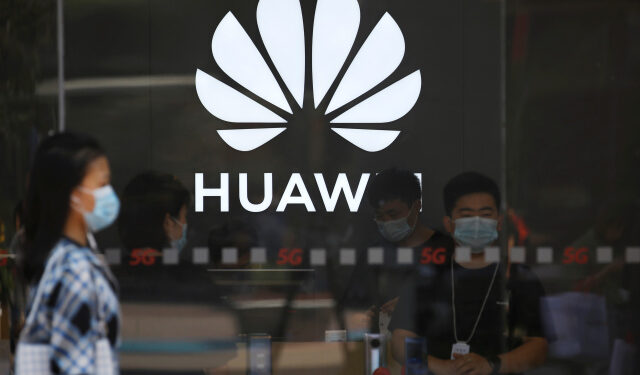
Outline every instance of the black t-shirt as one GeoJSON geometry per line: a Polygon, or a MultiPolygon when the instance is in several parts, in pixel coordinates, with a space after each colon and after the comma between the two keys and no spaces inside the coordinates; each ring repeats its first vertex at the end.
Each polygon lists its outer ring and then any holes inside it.
{"type": "MultiPolygon", "coordinates": [[[[522,344],[522,337],[543,337],[540,311],[540,300],[544,295],[543,287],[536,276],[524,265],[512,265],[509,279],[507,281],[505,264],[500,263],[495,280],[475,333],[469,342],[471,352],[487,357],[507,352],[522,344]]],[[[388,330],[401,329],[410,331],[427,338],[427,349],[429,354],[442,359],[450,359],[452,345],[455,343],[453,324],[450,265],[449,260],[428,277],[419,276],[405,284],[398,304],[394,312],[388,330]]],[[[490,284],[496,265],[495,263],[480,269],[467,269],[454,262],[456,320],[458,339],[465,341],[469,338],[490,284]]]]}
{"type": "Polygon", "coordinates": [[[443,248],[448,252],[455,246],[451,237],[439,231],[434,231],[431,237],[421,245],[413,248],[413,257],[412,262],[405,264],[398,264],[398,247],[388,243],[380,245],[384,250],[383,265],[373,265],[368,263],[367,254],[368,249],[362,247],[357,264],[350,276],[346,290],[340,302],[346,307],[361,308],[368,308],[372,306],[380,306],[393,299],[400,296],[403,286],[411,279],[415,273],[420,273],[419,269],[431,269],[432,265],[419,266],[424,248],[436,249],[443,248]]]}

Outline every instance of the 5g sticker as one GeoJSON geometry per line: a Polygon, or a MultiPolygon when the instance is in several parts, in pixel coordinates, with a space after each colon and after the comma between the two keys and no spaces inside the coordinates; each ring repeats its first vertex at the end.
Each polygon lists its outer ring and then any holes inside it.
{"type": "Polygon", "coordinates": [[[431,247],[427,247],[422,250],[420,261],[421,264],[435,264],[439,265],[444,263],[446,259],[446,249],[442,248],[432,249],[431,247]]]}
{"type": "Polygon", "coordinates": [[[129,263],[130,266],[136,266],[140,265],[149,266],[154,265],[156,260],[155,258],[161,254],[157,250],[150,248],[145,248],[143,249],[133,249],[131,255],[131,259],[129,263]]]}

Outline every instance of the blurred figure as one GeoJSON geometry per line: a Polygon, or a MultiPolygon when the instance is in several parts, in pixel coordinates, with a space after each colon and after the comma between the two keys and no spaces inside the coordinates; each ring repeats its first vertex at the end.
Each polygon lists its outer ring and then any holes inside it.
{"type": "Polygon", "coordinates": [[[208,374],[227,374],[226,364],[236,356],[237,322],[232,310],[217,288],[211,281],[213,277],[205,267],[185,261],[164,265],[161,251],[166,248],[176,249],[184,261],[188,230],[188,211],[192,196],[183,183],[172,174],[155,171],[145,171],[132,178],[123,189],[121,212],[118,219],[118,230],[125,252],[125,262],[115,269],[122,286],[122,305],[129,322],[123,332],[124,340],[152,342],[171,343],[171,349],[150,349],[142,356],[133,358],[134,367],[156,372],[159,364],[153,363],[153,357],[171,355],[173,363],[192,368],[192,356],[202,355],[202,350],[196,347],[203,344],[210,345],[216,349],[207,348],[208,356],[201,370],[208,374]]]}
{"type": "Polygon", "coordinates": [[[177,178],[170,174],[148,171],[135,176],[125,187],[122,196],[122,208],[118,223],[118,228],[121,239],[127,250],[151,248],[158,250],[169,247],[182,251],[187,243],[187,210],[191,198],[189,192],[177,178]]]}
{"type": "Polygon", "coordinates": [[[500,193],[496,183],[489,178],[474,172],[467,172],[454,177],[444,188],[444,202],[447,215],[443,220],[445,228],[453,235],[456,245],[470,248],[471,254],[469,261],[459,262],[449,255],[446,267],[440,268],[438,274],[418,282],[414,289],[406,288],[391,320],[393,356],[403,364],[405,338],[427,337],[429,369],[436,374],[480,374],[519,373],[539,366],[546,360],[548,341],[543,337],[539,309],[540,299],[545,293],[537,278],[526,266],[512,264],[508,280],[505,265],[501,262],[490,263],[485,260],[485,247],[495,244],[502,226],[502,218],[500,214],[500,193]]]}
{"type": "Polygon", "coordinates": [[[509,236],[508,241],[508,245],[510,249],[514,246],[525,246],[528,244],[531,231],[525,221],[521,216],[517,214],[515,210],[511,208],[507,209],[508,223],[509,228],[508,232],[509,236]]]}
{"type": "Polygon", "coordinates": [[[14,208],[13,213],[13,217],[15,228],[15,233],[10,242],[9,246],[9,250],[10,254],[17,254],[17,250],[24,245],[24,230],[23,226],[24,218],[24,201],[20,200],[14,208]]]}
{"type": "Polygon", "coordinates": [[[70,133],[60,133],[52,136],[43,141],[36,153],[30,175],[30,181],[25,206],[25,245],[20,249],[18,260],[23,279],[31,285],[26,322],[17,347],[16,366],[17,374],[30,373],[29,369],[40,368],[47,373],[70,374],[118,373],[117,347],[119,340],[120,321],[117,284],[110,271],[97,255],[92,234],[109,226],[115,221],[119,208],[119,201],[110,184],[110,167],[104,151],[93,138],[70,133]]]}
{"type": "Polygon", "coordinates": [[[506,230],[501,231],[507,236],[507,250],[508,250],[506,262],[507,262],[507,268],[506,275],[509,279],[511,268],[511,257],[512,249],[517,246],[520,247],[524,247],[528,246],[531,232],[524,219],[517,214],[511,207],[507,211],[506,219],[503,225],[506,225],[506,230]]]}
{"type": "Polygon", "coordinates": [[[609,246],[618,247],[628,245],[631,238],[633,228],[638,210],[637,206],[632,195],[631,194],[613,194],[610,198],[603,202],[599,208],[595,218],[594,225],[590,228],[572,244],[575,247],[587,247],[594,248],[598,246],[609,246]]]}
{"type": "Polygon", "coordinates": [[[601,293],[606,296],[608,303],[619,304],[628,301],[628,292],[621,291],[620,287],[628,284],[624,278],[629,276],[620,271],[624,268],[624,248],[628,245],[635,245],[633,229],[638,222],[638,216],[639,210],[632,195],[626,194],[615,194],[609,199],[605,201],[599,209],[595,219],[594,225],[575,241],[571,245],[574,249],[585,248],[594,253],[597,247],[612,247],[613,262],[606,266],[597,266],[585,267],[585,265],[572,269],[572,273],[581,278],[573,287],[573,289],[588,292],[593,291],[601,293]]]}
{"type": "MultiPolygon", "coordinates": [[[[417,248],[419,253],[425,248],[437,249],[442,248],[450,250],[454,247],[450,236],[429,228],[419,221],[422,207],[421,185],[418,179],[411,171],[392,168],[383,171],[373,177],[368,188],[368,201],[375,211],[374,220],[383,239],[382,245],[392,251],[385,252],[391,256],[386,264],[394,264],[398,247],[404,247],[417,248]]],[[[380,322],[381,331],[386,331],[389,319],[398,301],[398,296],[407,276],[407,271],[403,268],[394,274],[388,272],[377,275],[386,279],[375,283],[378,287],[379,298],[374,303],[379,304],[380,322]]]]}
{"type": "Polygon", "coordinates": [[[13,218],[15,226],[16,232],[18,232],[21,228],[22,230],[22,225],[24,218],[24,201],[20,200],[16,205],[14,208],[13,214],[13,218]]]}
{"type": "MultiPolygon", "coordinates": [[[[350,329],[384,334],[390,337],[390,333],[387,328],[404,285],[418,272],[430,272],[431,265],[412,267],[398,263],[398,248],[411,248],[413,255],[410,264],[415,264],[415,258],[420,256],[425,248],[440,249],[444,252],[454,246],[450,236],[429,228],[419,221],[422,205],[421,187],[418,179],[411,171],[392,168],[383,171],[373,177],[367,188],[368,201],[373,210],[372,224],[377,226],[380,237],[372,241],[373,247],[382,250],[382,258],[370,265],[368,259],[368,248],[360,248],[365,252],[358,257],[363,260],[357,262],[349,277],[345,279],[345,291],[335,287],[334,294],[338,295],[338,314],[342,313],[341,309],[357,314],[360,323],[350,329]]],[[[336,279],[334,274],[331,279],[336,279]]]]}
{"type": "MultiPolygon", "coordinates": [[[[10,352],[12,361],[15,354],[15,349],[19,336],[21,328],[24,322],[24,313],[26,294],[24,287],[21,283],[15,283],[10,307],[11,314],[10,327],[10,352]]],[[[24,201],[20,200],[16,205],[13,212],[13,218],[15,226],[15,233],[11,241],[9,248],[9,253],[14,255],[18,253],[20,248],[24,247],[24,231],[23,227],[24,217],[24,201]]],[[[13,270],[15,275],[15,268],[13,270]]]]}
{"type": "Polygon", "coordinates": [[[552,296],[551,302],[555,302],[564,309],[557,308],[547,319],[566,321],[565,329],[554,332],[555,339],[551,346],[551,354],[556,357],[567,359],[575,372],[586,373],[620,373],[620,369],[633,367],[628,358],[636,357],[627,353],[637,351],[634,345],[633,325],[634,319],[632,295],[635,286],[632,280],[633,265],[625,264],[624,253],[626,246],[635,245],[635,230],[638,224],[638,207],[633,194],[616,192],[598,208],[593,225],[570,246],[577,251],[587,251],[594,255],[599,247],[610,247],[612,259],[609,264],[603,265],[595,263],[565,265],[565,274],[572,276],[571,282],[566,287],[574,291],[552,296]],[[576,348],[570,351],[563,347],[576,348]],[[584,312],[576,314],[579,309],[584,312]],[[597,336],[598,340],[590,339],[597,336]]]}
{"type": "Polygon", "coordinates": [[[419,218],[422,207],[420,182],[412,172],[406,170],[388,169],[373,177],[368,189],[368,198],[370,205],[376,210],[374,219],[381,235],[386,242],[396,247],[424,247],[445,246],[450,244],[450,238],[441,232],[431,229],[420,222],[419,218]]]}

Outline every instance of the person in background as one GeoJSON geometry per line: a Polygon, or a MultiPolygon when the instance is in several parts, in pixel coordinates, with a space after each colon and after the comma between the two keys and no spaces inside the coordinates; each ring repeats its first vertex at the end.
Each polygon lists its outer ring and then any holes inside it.
{"type": "Polygon", "coordinates": [[[470,259],[458,262],[449,255],[446,267],[442,267],[436,275],[417,281],[413,288],[405,288],[390,324],[392,332],[392,352],[395,359],[404,364],[405,359],[404,346],[406,338],[427,337],[428,368],[435,374],[477,374],[520,373],[539,366],[545,362],[548,349],[547,340],[543,337],[539,305],[544,291],[538,279],[526,266],[513,264],[507,280],[505,263],[501,262],[489,262],[485,260],[485,247],[495,244],[502,225],[502,217],[500,213],[500,192],[495,182],[486,176],[473,172],[468,172],[459,175],[450,180],[444,188],[444,201],[446,213],[443,223],[447,231],[452,234],[457,246],[470,248],[470,259]]]}
{"type": "Polygon", "coordinates": [[[20,200],[16,205],[14,208],[13,215],[14,222],[17,233],[22,227],[22,223],[24,219],[23,217],[24,215],[23,210],[24,201],[20,200]]]}
{"type": "MultiPolygon", "coordinates": [[[[10,329],[9,337],[10,341],[10,347],[11,361],[13,361],[13,357],[15,354],[15,349],[24,320],[25,291],[20,283],[14,283],[13,287],[14,287],[10,309],[11,312],[10,329]]],[[[14,208],[13,214],[13,218],[15,226],[15,233],[11,241],[9,248],[9,253],[15,255],[24,243],[24,231],[23,227],[24,217],[24,201],[20,200],[14,208]]]]}
{"type": "Polygon", "coordinates": [[[394,169],[385,170],[373,177],[368,188],[368,201],[375,211],[374,220],[382,237],[387,243],[396,247],[417,247],[440,246],[450,244],[450,237],[443,233],[429,228],[421,222],[419,218],[421,213],[422,205],[421,187],[418,179],[411,171],[394,169]]]}
{"type": "MultiPolygon", "coordinates": [[[[565,287],[593,296],[603,296],[606,309],[606,334],[612,338],[613,346],[611,356],[606,353],[598,358],[591,355],[589,363],[579,360],[570,361],[575,372],[595,371],[615,373],[616,364],[633,373],[634,364],[627,358],[619,357],[620,346],[633,348],[634,343],[633,325],[634,319],[632,291],[638,286],[633,284],[634,265],[625,263],[625,247],[637,244],[637,228],[640,217],[640,207],[633,193],[624,191],[613,191],[601,204],[596,213],[593,224],[587,231],[571,244],[574,251],[579,252],[587,251],[594,255],[602,247],[611,248],[612,262],[606,265],[593,263],[565,265],[565,274],[571,276],[570,284],[565,287]]],[[[584,297],[583,301],[590,300],[584,297]]],[[[603,336],[602,341],[608,336],[603,336]]]]}
{"type": "Polygon", "coordinates": [[[169,247],[182,251],[187,243],[187,212],[191,197],[189,192],[179,180],[171,174],[149,171],[136,175],[125,187],[122,196],[122,208],[118,223],[118,228],[121,239],[126,249],[130,251],[134,249],[151,249],[160,250],[169,247]]]}
{"type": "Polygon", "coordinates": [[[595,217],[594,224],[587,231],[570,245],[575,249],[585,248],[591,252],[595,252],[598,247],[610,247],[612,251],[613,261],[606,266],[589,264],[571,268],[571,274],[579,278],[572,286],[574,290],[589,292],[596,292],[605,296],[609,304],[620,305],[626,303],[628,293],[624,287],[628,285],[628,267],[625,267],[624,256],[625,247],[635,242],[637,234],[633,232],[638,224],[640,216],[640,208],[632,194],[623,192],[611,196],[602,203],[595,217]]]}
{"type": "Polygon", "coordinates": [[[13,218],[15,226],[15,233],[10,242],[9,249],[9,254],[16,254],[18,249],[23,246],[24,240],[24,230],[23,226],[24,220],[24,201],[20,200],[14,208],[13,213],[13,218]]]}
{"type": "Polygon", "coordinates": [[[428,227],[420,221],[422,202],[420,181],[411,171],[392,168],[383,171],[373,177],[368,187],[367,193],[369,204],[374,210],[373,220],[382,238],[377,244],[384,249],[384,269],[377,269],[368,264],[356,268],[352,275],[350,290],[347,300],[364,300],[359,305],[370,308],[367,314],[375,324],[372,330],[388,334],[387,328],[390,317],[395,309],[402,286],[417,270],[408,268],[404,265],[394,267],[389,265],[397,263],[398,248],[413,248],[414,258],[419,256],[424,248],[440,249],[452,249],[453,243],[450,236],[428,227]]]}
{"type": "Polygon", "coordinates": [[[27,311],[27,319],[17,347],[16,362],[18,374],[22,365],[32,368],[39,365],[50,368],[46,373],[67,374],[92,374],[97,372],[96,363],[110,363],[114,373],[118,372],[117,346],[119,342],[120,322],[118,294],[118,286],[109,269],[97,255],[92,234],[106,228],[114,222],[119,210],[119,200],[110,184],[111,174],[108,160],[103,149],[92,137],[70,133],[58,133],[44,140],[36,152],[30,175],[24,218],[25,242],[18,252],[18,265],[24,281],[31,286],[27,311]],[[50,358],[31,358],[28,348],[38,344],[48,346],[50,358]]]}

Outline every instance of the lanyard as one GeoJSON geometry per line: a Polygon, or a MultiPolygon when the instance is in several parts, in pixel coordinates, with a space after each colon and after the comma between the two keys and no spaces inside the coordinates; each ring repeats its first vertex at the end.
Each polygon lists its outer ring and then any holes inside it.
{"type": "MultiPolygon", "coordinates": [[[[488,290],[483,302],[479,313],[476,320],[471,333],[467,340],[463,341],[465,344],[471,341],[471,340],[474,335],[487,301],[489,296],[496,277],[499,265],[499,261],[496,265],[488,290]]],[[[462,342],[458,339],[457,330],[456,318],[455,295],[455,291],[454,278],[453,265],[454,259],[452,258],[450,263],[451,265],[451,273],[452,295],[453,324],[454,332],[454,337],[457,342],[462,342]]]]}

